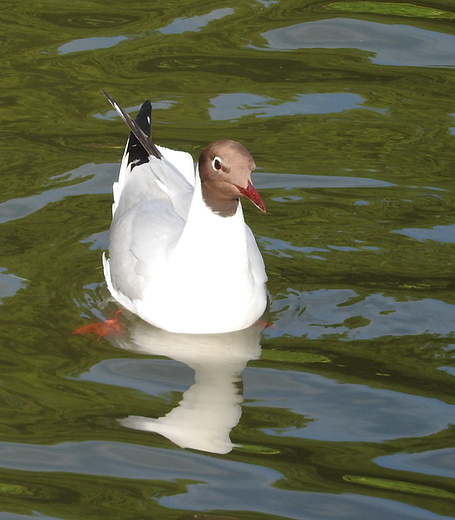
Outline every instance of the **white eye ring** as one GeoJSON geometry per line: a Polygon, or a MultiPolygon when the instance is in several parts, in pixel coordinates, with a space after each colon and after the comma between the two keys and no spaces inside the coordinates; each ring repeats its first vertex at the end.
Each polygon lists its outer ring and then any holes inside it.
{"type": "Polygon", "coordinates": [[[222,160],[217,155],[212,161],[212,168],[216,171],[220,172],[222,169],[222,160]]]}

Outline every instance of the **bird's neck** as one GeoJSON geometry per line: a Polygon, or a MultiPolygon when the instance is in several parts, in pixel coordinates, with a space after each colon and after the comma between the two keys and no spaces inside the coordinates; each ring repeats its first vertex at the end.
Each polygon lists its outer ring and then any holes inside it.
{"type": "Polygon", "coordinates": [[[188,241],[189,245],[199,243],[206,245],[212,249],[219,247],[223,249],[231,247],[241,248],[246,247],[246,229],[241,204],[237,201],[235,213],[232,216],[224,217],[211,209],[207,204],[203,197],[202,188],[199,176],[196,176],[196,180],[194,192],[185,228],[179,241],[181,246],[188,241]]]}
{"type": "Polygon", "coordinates": [[[201,183],[201,195],[204,202],[213,213],[223,218],[228,218],[234,216],[239,205],[239,199],[235,198],[225,197],[223,193],[220,193],[219,186],[215,183],[208,181],[201,183]]]}

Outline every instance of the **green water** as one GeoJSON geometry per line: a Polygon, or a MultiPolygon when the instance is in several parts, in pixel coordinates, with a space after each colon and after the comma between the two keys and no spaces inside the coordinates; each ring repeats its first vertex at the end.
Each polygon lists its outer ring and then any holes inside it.
{"type": "Polygon", "coordinates": [[[234,2],[143,2],[46,0],[27,3],[2,0],[0,12],[0,169],[0,340],[0,519],[213,519],[213,515],[238,519],[436,519],[455,516],[455,282],[455,2],[447,0],[430,3],[277,1],[234,2]],[[101,252],[107,248],[112,187],[128,131],[101,94],[103,87],[133,114],[146,98],[154,104],[154,134],[157,144],[198,154],[207,143],[218,138],[238,139],[250,150],[258,167],[255,183],[269,210],[265,215],[244,202],[245,215],[259,242],[269,274],[270,310],[266,319],[272,326],[230,339],[228,349],[213,338],[201,347],[150,330],[129,315],[122,316],[126,334],[107,339],[71,334],[77,328],[113,316],[117,305],[109,300],[101,267],[101,252]],[[180,447],[175,440],[125,421],[129,416],[156,419],[182,407],[195,378],[207,424],[197,416],[196,435],[217,432],[231,446],[227,453],[180,447]]]}

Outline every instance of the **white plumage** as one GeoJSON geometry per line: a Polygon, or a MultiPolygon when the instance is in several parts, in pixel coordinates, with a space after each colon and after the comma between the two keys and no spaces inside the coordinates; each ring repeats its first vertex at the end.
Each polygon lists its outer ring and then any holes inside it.
{"type": "Polygon", "coordinates": [[[192,157],[188,154],[154,146],[150,140],[147,152],[141,143],[150,129],[150,102],[144,104],[135,122],[108,96],[108,98],[133,130],[128,141],[121,165],[119,179],[114,185],[113,218],[110,233],[109,258],[103,257],[105,277],[112,296],[122,305],[153,325],[172,332],[189,333],[219,333],[240,330],[248,327],[261,317],[266,307],[266,275],[263,261],[252,233],[244,221],[241,204],[237,201],[240,195],[244,195],[265,212],[265,207],[249,179],[254,162],[248,152],[240,145],[232,141],[221,141],[211,144],[203,153],[195,173],[192,157]]]}

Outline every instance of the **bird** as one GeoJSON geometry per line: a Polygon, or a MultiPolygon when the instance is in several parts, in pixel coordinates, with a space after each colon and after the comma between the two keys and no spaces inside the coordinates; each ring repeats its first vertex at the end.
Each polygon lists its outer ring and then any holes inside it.
{"type": "Polygon", "coordinates": [[[152,106],[149,100],[143,103],[135,120],[103,89],[105,96],[131,130],[122,159],[118,181],[113,184],[112,222],[110,228],[108,257],[103,252],[103,265],[105,278],[110,294],[119,304],[155,327],[174,333],[197,334],[227,333],[247,328],[261,318],[267,306],[266,272],[264,262],[251,229],[245,224],[240,197],[248,199],[262,212],[266,212],[265,204],[252,184],[251,175],[256,166],[250,152],[239,142],[226,139],[210,143],[202,152],[196,167],[190,154],[156,145],[151,138],[152,106]]]}

